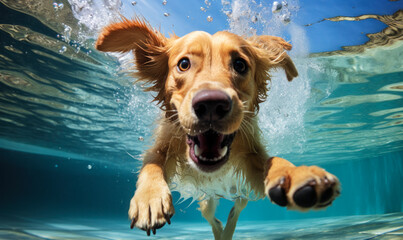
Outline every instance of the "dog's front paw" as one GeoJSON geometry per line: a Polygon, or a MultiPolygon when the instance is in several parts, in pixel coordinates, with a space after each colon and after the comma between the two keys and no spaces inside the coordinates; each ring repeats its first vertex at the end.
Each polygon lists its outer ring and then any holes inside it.
{"type": "Polygon", "coordinates": [[[340,193],[340,185],[339,180],[335,176],[316,166],[301,166],[299,167],[287,167],[268,176],[265,181],[265,191],[271,200],[273,202],[281,206],[285,206],[290,209],[307,210],[311,208],[319,209],[329,206],[340,193]]]}
{"type": "Polygon", "coordinates": [[[172,197],[169,190],[168,186],[160,187],[155,185],[149,186],[144,186],[137,189],[133,198],[131,199],[129,213],[129,218],[132,220],[131,225],[131,229],[135,226],[147,232],[149,237],[151,230],[155,236],[156,232],[156,229],[163,227],[166,223],[170,224],[170,218],[175,214],[174,208],[172,202],[172,197]]]}

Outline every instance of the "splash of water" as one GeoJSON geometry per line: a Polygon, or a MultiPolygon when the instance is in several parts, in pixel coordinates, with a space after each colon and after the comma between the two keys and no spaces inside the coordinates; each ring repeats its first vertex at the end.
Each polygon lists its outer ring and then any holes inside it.
{"type": "Polygon", "coordinates": [[[98,1],[86,0],[68,0],[72,10],[74,17],[79,21],[80,27],[87,29],[86,31],[82,30],[80,33],[81,37],[88,39],[89,38],[95,38],[98,33],[100,29],[109,23],[113,20],[117,19],[120,15],[122,4],[121,0],[102,0],[98,1]]]}
{"type": "Polygon", "coordinates": [[[268,146],[267,148],[271,155],[276,155],[290,153],[302,153],[304,150],[304,144],[306,141],[306,135],[304,121],[305,114],[308,108],[308,102],[311,92],[310,79],[308,76],[308,70],[313,63],[307,58],[308,54],[308,41],[304,29],[292,23],[292,16],[297,14],[299,6],[298,1],[289,1],[288,3],[266,4],[249,1],[235,0],[231,2],[222,0],[223,12],[227,14],[229,23],[230,31],[240,35],[249,36],[257,34],[262,35],[269,35],[282,36],[289,35],[291,39],[286,39],[291,41],[293,49],[290,53],[299,72],[299,77],[295,79],[291,82],[287,82],[284,73],[276,71],[272,72],[271,88],[269,91],[267,99],[261,106],[259,117],[259,123],[268,146]]]}
{"type": "Polygon", "coordinates": [[[277,36],[281,36],[285,29],[285,25],[291,22],[293,17],[296,16],[299,9],[299,0],[294,0],[287,2],[283,1],[281,4],[281,8],[273,12],[272,8],[276,4],[268,1],[258,3],[253,0],[241,1],[243,0],[236,0],[230,1],[226,0],[222,0],[222,12],[227,15],[230,31],[243,36],[250,36],[256,34],[268,34],[277,36]]]}

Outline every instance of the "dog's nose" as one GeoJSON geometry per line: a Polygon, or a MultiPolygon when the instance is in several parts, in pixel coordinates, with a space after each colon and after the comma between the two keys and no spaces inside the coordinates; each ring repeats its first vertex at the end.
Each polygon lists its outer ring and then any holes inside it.
{"type": "Polygon", "coordinates": [[[232,105],[232,101],[230,97],[224,92],[219,90],[204,90],[197,93],[194,97],[192,101],[192,106],[196,115],[197,115],[198,119],[205,121],[214,121],[219,120],[223,118],[231,111],[232,105]]]}

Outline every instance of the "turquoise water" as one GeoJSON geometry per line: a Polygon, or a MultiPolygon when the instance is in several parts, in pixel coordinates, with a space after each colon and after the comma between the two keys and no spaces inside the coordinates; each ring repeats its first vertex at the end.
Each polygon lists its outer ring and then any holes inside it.
{"type": "MultiPolygon", "coordinates": [[[[342,193],[328,209],[321,211],[303,213],[292,211],[271,204],[268,199],[250,203],[241,214],[234,239],[403,239],[403,83],[401,18],[391,21],[372,19],[361,21],[320,21],[324,18],[369,14],[392,15],[401,9],[399,2],[386,1],[371,1],[371,5],[361,1],[291,1],[278,14],[271,12],[272,1],[263,2],[243,1],[188,1],[189,6],[180,6],[179,2],[169,1],[164,5],[157,1],[131,3],[134,1],[12,1],[0,0],[0,239],[146,239],[146,234],[139,230],[130,230],[127,214],[130,199],[133,194],[142,152],[152,143],[152,131],[159,113],[149,93],[142,92],[142,86],[132,84],[133,80],[126,75],[130,66],[130,56],[108,55],[95,51],[92,45],[99,29],[117,16],[119,12],[129,17],[135,13],[141,13],[165,33],[174,32],[180,36],[194,30],[204,30],[212,33],[225,29],[241,34],[273,34],[282,36],[294,45],[292,55],[301,76],[291,83],[287,83],[282,72],[274,72],[268,99],[261,107],[259,122],[270,153],[288,159],[297,165],[316,164],[339,177],[342,185],[342,193]],[[379,37],[378,46],[364,45],[368,39],[365,34],[379,32],[388,27],[394,29],[387,36],[379,37]],[[359,51],[337,52],[345,45],[362,45],[359,51]],[[284,16],[291,16],[291,23],[284,22],[284,16]]],[[[173,193],[176,212],[171,225],[160,230],[154,238],[171,239],[212,239],[210,228],[197,209],[198,205],[188,200],[183,202],[177,193],[173,193]]],[[[232,206],[231,202],[222,199],[217,214],[218,219],[225,220],[232,206]]]]}

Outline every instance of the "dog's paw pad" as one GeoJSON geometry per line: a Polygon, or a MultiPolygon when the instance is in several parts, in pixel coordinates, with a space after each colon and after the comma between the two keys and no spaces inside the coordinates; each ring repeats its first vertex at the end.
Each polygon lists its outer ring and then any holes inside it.
{"type": "Polygon", "coordinates": [[[328,201],[333,197],[334,193],[334,192],[333,188],[330,187],[326,189],[322,194],[320,201],[320,203],[324,203],[328,201]]]}
{"type": "Polygon", "coordinates": [[[280,186],[282,185],[277,185],[277,186],[270,189],[268,194],[271,200],[276,204],[283,207],[287,206],[288,202],[287,197],[285,190],[280,186]]]}
{"type": "Polygon", "coordinates": [[[313,185],[309,183],[308,184],[300,188],[294,193],[293,198],[294,202],[299,206],[305,208],[309,208],[314,206],[317,202],[317,194],[315,189],[313,185]]]}
{"type": "Polygon", "coordinates": [[[331,204],[334,199],[339,195],[340,195],[340,185],[339,181],[335,178],[329,178],[325,176],[322,182],[323,182],[323,188],[319,201],[319,203],[318,208],[325,207],[331,204]]]}

